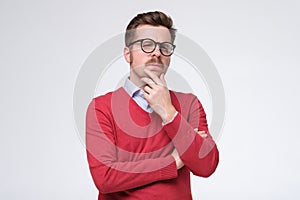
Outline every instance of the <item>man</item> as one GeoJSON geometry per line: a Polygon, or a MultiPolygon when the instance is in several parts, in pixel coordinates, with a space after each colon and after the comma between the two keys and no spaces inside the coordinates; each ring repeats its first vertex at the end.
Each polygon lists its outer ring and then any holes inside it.
{"type": "Polygon", "coordinates": [[[86,137],[87,153],[90,170],[95,184],[99,191],[98,199],[104,200],[109,199],[127,200],[136,199],[145,199],[182,200],[192,199],[190,184],[190,172],[197,176],[208,177],[214,172],[218,164],[219,156],[217,148],[208,130],[205,112],[199,100],[192,94],[187,94],[168,90],[165,75],[169,66],[171,57],[174,51],[175,30],[171,18],[160,11],[139,14],[133,18],[126,29],[124,55],[125,59],[130,65],[130,76],[125,82],[124,86],[106,94],[93,99],[88,108],[86,122],[86,137]]]}

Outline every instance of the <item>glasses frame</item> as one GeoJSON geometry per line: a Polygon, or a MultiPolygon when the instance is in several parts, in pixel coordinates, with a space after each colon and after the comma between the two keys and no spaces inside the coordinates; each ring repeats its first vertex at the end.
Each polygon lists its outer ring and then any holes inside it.
{"type": "Polygon", "coordinates": [[[173,54],[176,47],[177,46],[169,42],[157,42],[150,38],[142,38],[144,39],[140,39],[132,42],[126,47],[129,47],[138,42],[140,42],[140,46],[141,50],[145,53],[150,53],[154,52],[158,44],[160,52],[160,53],[165,56],[171,56],[173,54]],[[142,44],[144,40],[151,40],[155,45],[152,51],[148,51],[150,52],[144,50],[142,46],[142,44]],[[170,54],[167,54],[167,55],[162,52],[161,45],[166,44],[166,43],[171,45],[173,48],[170,54]]]}

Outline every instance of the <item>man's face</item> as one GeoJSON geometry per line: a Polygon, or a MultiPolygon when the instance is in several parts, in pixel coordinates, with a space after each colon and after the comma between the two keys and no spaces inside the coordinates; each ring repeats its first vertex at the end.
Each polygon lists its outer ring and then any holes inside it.
{"type": "MultiPolygon", "coordinates": [[[[124,55],[127,62],[130,63],[130,80],[139,86],[144,85],[139,81],[143,77],[147,77],[143,69],[148,69],[153,72],[159,77],[162,73],[166,73],[170,63],[170,56],[165,56],[161,54],[158,44],[155,50],[151,53],[145,53],[141,48],[141,42],[134,43],[130,48],[125,47],[124,51],[124,55]]],[[[171,42],[171,36],[169,31],[166,27],[158,26],[144,25],[140,25],[142,26],[138,26],[135,32],[135,38],[131,41],[135,41],[141,39],[149,38],[157,42],[171,42]]]]}

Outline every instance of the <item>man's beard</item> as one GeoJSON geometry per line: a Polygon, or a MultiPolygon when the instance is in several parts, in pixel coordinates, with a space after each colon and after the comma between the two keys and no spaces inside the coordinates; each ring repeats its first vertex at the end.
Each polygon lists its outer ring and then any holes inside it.
{"type": "MultiPolygon", "coordinates": [[[[160,58],[152,58],[146,62],[145,65],[146,66],[152,63],[154,63],[162,65],[163,68],[163,64],[160,58]]],[[[130,55],[130,65],[132,65],[133,61],[133,57],[131,53],[130,55]]]]}

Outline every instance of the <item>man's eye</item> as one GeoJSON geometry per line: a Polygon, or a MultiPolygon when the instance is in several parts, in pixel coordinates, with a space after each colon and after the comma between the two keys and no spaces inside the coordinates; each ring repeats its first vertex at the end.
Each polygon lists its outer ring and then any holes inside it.
{"type": "Polygon", "coordinates": [[[151,43],[144,43],[143,46],[148,47],[154,45],[151,43]]]}

